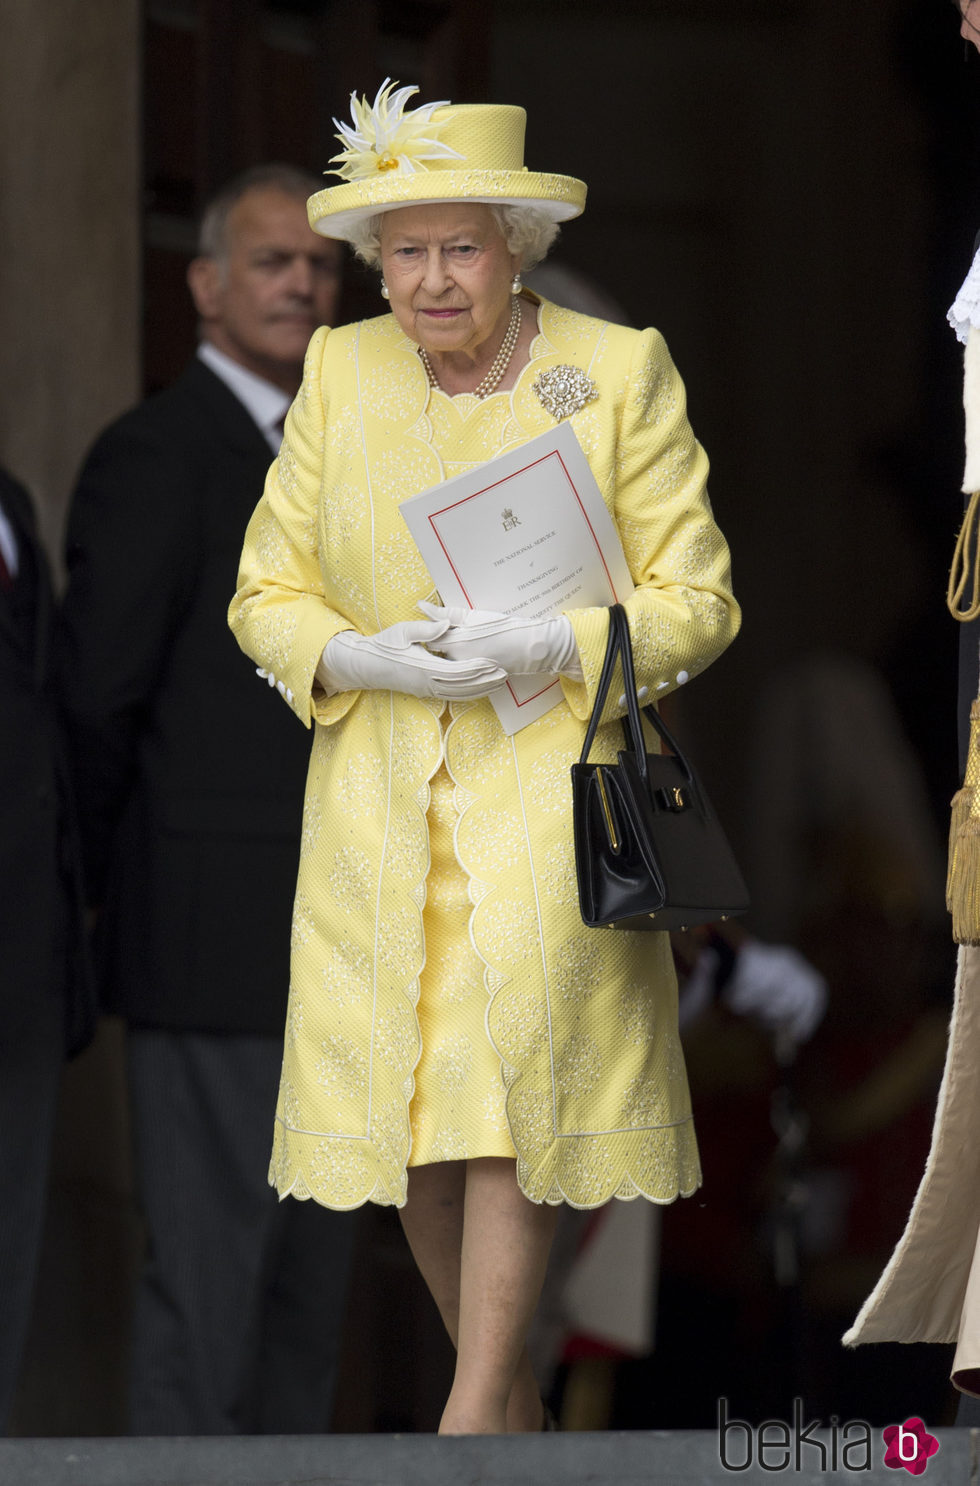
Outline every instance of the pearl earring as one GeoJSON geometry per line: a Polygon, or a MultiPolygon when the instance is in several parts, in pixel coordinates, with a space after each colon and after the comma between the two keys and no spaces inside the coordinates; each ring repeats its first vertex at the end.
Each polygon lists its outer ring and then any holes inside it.
{"type": "Polygon", "coordinates": [[[390,295],[389,290],[383,278],[382,277],[380,284],[380,292],[382,297],[386,300],[390,300],[390,295]]]}
{"type": "Polygon", "coordinates": [[[517,295],[521,293],[523,287],[520,272],[514,274],[513,278],[511,282],[510,291],[513,295],[517,295]]]}

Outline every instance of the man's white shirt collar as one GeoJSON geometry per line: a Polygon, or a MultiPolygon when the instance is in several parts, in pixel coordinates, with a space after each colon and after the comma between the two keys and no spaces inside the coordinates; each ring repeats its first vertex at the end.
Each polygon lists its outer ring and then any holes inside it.
{"type": "Polygon", "coordinates": [[[222,381],[244,406],[267,440],[273,452],[278,454],[282,439],[281,424],[292,400],[280,388],[245,368],[207,341],[201,341],[196,354],[222,381]]]}

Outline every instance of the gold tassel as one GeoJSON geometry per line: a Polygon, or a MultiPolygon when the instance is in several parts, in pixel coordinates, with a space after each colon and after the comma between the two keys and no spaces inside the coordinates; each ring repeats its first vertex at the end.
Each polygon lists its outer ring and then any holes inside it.
{"type": "Polygon", "coordinates": [[[973,943],[980,938],[980,913],[971,921],[969,906],[974,883],[980,888],[977,836],[980,832],[980,697],[971,704],[969,746],[963,786],[954,796],[951,805],[946,895],[947,907],[953,915],[953,937],[957,943],[973,943]],[[961,932],[967,932],[968,938],[960,938],[961,932]]]}
{"type": "Polygon", "coordinates": [[[958,865],[957,848],[959,835],[969,820],[973,799],[973,791],[964,786],[957,791],[951,802],[951,809],[949,833],[946,890],[946,905],[948,910],[952,912],[954,885],[959,870],[958,865]]]}
{"type": "Polygon", "coordinates": [[[952,880],[950,908],[953,920],[953,938],[956,943],[964,945],[980,945],[980,819],[972,814],[957,836],[955,859],[955,869],[952,880]]]}

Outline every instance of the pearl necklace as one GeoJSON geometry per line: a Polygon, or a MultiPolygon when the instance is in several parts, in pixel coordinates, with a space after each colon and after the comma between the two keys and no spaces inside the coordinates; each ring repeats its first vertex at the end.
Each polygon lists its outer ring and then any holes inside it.
{"type": "MultiPolygon", "coordinates": [[[[522,318],[519,295],[512,295],[510,320],[501,345],[488,372],[471,394],[481,401],[493,393],[505,375],[507,371],[515,349],[521,328],[522,318]]],[[[432,366],[425,348],[420,345],[418,351],[431,387],[443,391],[432,366]]]]}

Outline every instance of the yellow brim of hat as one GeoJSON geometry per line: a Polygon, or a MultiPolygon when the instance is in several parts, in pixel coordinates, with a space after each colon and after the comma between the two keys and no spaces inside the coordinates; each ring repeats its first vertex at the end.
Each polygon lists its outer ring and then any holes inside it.
{"type": "Polygon", "coordinates": [[[442,169],[399,175],[388,173],[327,188],[308,199],[308,214],[311,227],[322,236],[348,241],[361,223],[377,214],[408,206],[463,201],[534,206],[554,222],[563,222],[580,215],[584,209],[587,189],[585,183],[573,177],[521,170],[442,169]]]}
{"type": "Polygon", "coordinates": [[[349,240],[361,223],[375,215],[408,206],[468,201],[533,206],[557,223],[579,216],[585,205],[586,185],[570,176],[528,171],[524,163],[525,110],[517,105],[498,104],[443,105],[433,112],[430,120],[416,126],[406,114],[407,130],[388,134],[382,156],[374,155],[370,146],[359,154],[356,174],[314,195],[307,204],[312,228],[323,236],[349,240]],[[412,169],[410,138],[436,135],[435,152],[418,159],[412,169]]]}

